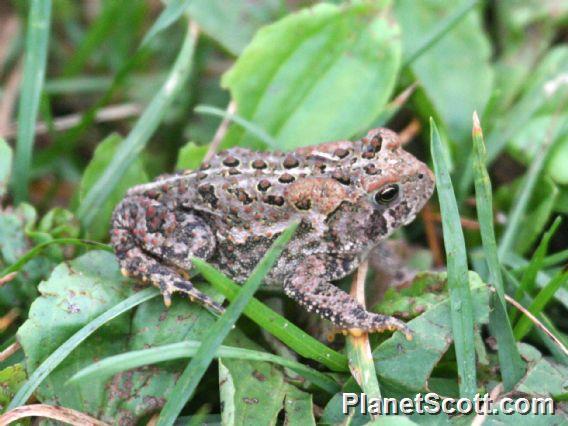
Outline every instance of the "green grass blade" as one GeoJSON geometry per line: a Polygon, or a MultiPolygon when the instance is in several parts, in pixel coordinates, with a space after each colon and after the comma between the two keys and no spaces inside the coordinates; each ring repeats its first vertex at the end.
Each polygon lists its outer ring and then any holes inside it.
{"type": "Polygon", "coordinates": [[[295,223],[282,233],[276,240],[260,262],[255,268],[241,289],[238,296],[231,303],[221,318],[214,324],[209,333],[204,339],[199,349],[178,380],[173,390],[161,412],[158,421],[158,426],[169,426],[173,424],[186,403],[192,396],[197,386],[211,362],[217,350],[237,320],[271,268],[274,263],[278,258],[297,228],[295,223]]]}
{"type": "MultiPolygon", "coordinates": [[[[568,364],[568,357],[565,352],[554,339],[555,337],[564,347],[568,347],[568,340],[555,326],[545,314],[541,312],[538,316],[538,320],[542,322],[543,324],[554,337],[554,338],[539,328],[535,329],[537,334],[543,343],[553,355],[557,359],[564,364],[568,364]]],[[[502,267],[503,275],[509,283],[514,289],[519,288],[520,284],[515,276],[503,266],[502,267]]],[[[532,306],[534,299],[529,295],[523,293],[522,300],[522,306],[532,306]]]]}
{"type": "Polygon", "coordinates": [[[133,295],[119,303],[93,320],[83,327],[72,336],[48,357],[42,363],[32,374],[17,392],[6,410],[7,411],[25,404],[34,391],[51,372],[82,342],[104,324],[136,306],[159,295],[159,291],[154,288],[147,288],[133,295]]]}
{"type": "Polygon", "coordinates": [[[549,229],[544,234],[531,260],[523,274],[520,284],[515,293],[515,299],[520,300],[523,294],[532,294],[536,286],[536,281],[537,275],[543,268],[543,262],[548,250],[549,243],[561,223],[561,217],[557,217],[549,229]]]}
{"type": "Polygon", "coordinates": [[[26,200],[28,196],[28,185],[36,123],[45,74],[50,26],[51,6],[51,0],[32,0],[28,19],[23,72],[22,89],[19,102],[17,139],[13,178],[14,197],[16,204],[26,200]]]}
{"type": "Polygon", "coordinates": [[[166,81],[136,123],[127,137],[118,148],[112,160],[97,182],[86,195],[77,211],[77,215],[84,226],[88,227],[99,212],[101,206],[106,200],[119,180],[141,152],[160,123],[168,107],[182,88],[191,70],[197,36],[196,26],[190,24],[182,47],[166,81]]]}
{"type": "MultiPolygon", "coordinates": [[[[568,260],[568,248],[559,252],[546,256],[542,261],[542,269],[548,268],[560,264],[566,263],[568,260]]],[[[524,272],[530,266],[530,262],[525,265],[515,267],[514,272],[524,272]]]]}
{"type": "MultiPolygon", "coordinates": [[[[568,279],[568,272],[563,271],[558,273],[544,288],[542,288],[528,308],[529,312],[536,316],[542,312],[550,300],[551,300],[558,289],[565,285],[568,279]]],[[[515,338],[519,340],[523,339],[526,334],[530,331],[534,324],[526,316],[522,316],[515,326],[514,331],[515,338]]]]}
{"type": "MultiPolygon", "coordinates": [[[[347,362],[347,357],[329,348],[256,299],[252,298],[243,313],[257,324],[277,338],[303,357],[315,360],[334,371],[343,372],[348,371],[347,362]]],[[[212,285],[215,289],[223,294],[228,300],[233,301],[239,293],[240,287],[229,278],[204,261],[195,258],[193,262],[196,268],[212,285]]]]}
{"type": "Polygon", "coordinates": [[[53,245],[72,245],[99,249],[112,252],[113,251],[111,247],[105,244],[93,241],[73,238],[57,238],[35,246],[27,252],[15,262],[1,271],[0,274],[0,278],[10,273],[19,271],[25,264],[40,254],[46,247],[53,245]]]}
{"type": "Polygon", "coordinates": [[[524,376],[525,368],[519,353],[507,313],[504,295],[504,289],[493,224],[493,211],[491,181],[485,166],[486,162],[486,154],[482,131],[477,114],[474,114],[473,140],[474,148],[474,179],[476,198],[477,214],[485,257],[489,273],[489,279],[496,289],[490,299],[490,314],[489,319],[491,331],[495,335],[498,345],[498,354],[502,377],[506,392],[512,390],[516,383],[524,376]]]}
{"type": "Polygon", "coordinates": [[[78,74],[85,66],[87,62],[101,45],[106,42],[107,38],[112,37],[113,33],[113,27],[120,25],[120,21],[115,18],[123,12],[126,12],[124,3],[119,1],[115,2],[103,2],[101,12],[94,21],[89,26],[85,35],[80,44],[66,63],[61,75],[63,77],[69,77],[78,74]]]}
{"type": "Polygon", "coordinates": [[[368,398],[382,398],[381,391],[374,363],[368,338],[363,336],[358,337],[352,336],[347,336],[346,343],[346,348],[351,368],[352,374],[357,376],[356,380],[360,385],[362,391],[366,394],[368,398]]]}
{"type": "Polygon", "coordinates": [[[150,40],[154,38],[159,33],[167,28],[178,20],[191,3],[191,0],[171,0],[166,4],[166,8],[162,11],[157,19],[152,26],[147,32],[141,44],[143,46],[148,44],[150,40]]]}
{"type": "Polygon", "coordinates": [[[277,141],[263,129],[257,125],[247,120],[236,114],[233,114],[221,109],[208,105],[198,105],[194,110],[194,112],[226,118],[245,129],[269,147],[276,148],[278,145],[277,141]]]}
{"type": "Polygon", "coordinates": [[[459,381],[460,397],[473,398],[477,390],[476,377],[476,364],[474,343],[474,328],[473,309],[469,285],[467,261],[464,238],[453,188],[445,160],[440,136],[434,120],[430,118],[431,130],[431,154],[433,159],[435,175],[442,220],[444,245],[447,259],[448,289],[449,287],[451,318],[457,362],[459,381]]]}
{"type": "MultiPolygon", "coordinates": [[[[350,370],[352,375],[368,398],[376,398],[381,399],[382,395],[369,340],[369,335],[366,333],[359,335],[348,334],[346,338],[346,352],[348,357],[350,370]]],[[[368,270],[368,262],[366,261],[360,264],[358,268],[351,284],[350,296],[364,307],[366,306],[365,297],[365,283],[368,270]]],[[[375,414],[371,418],[376,419],[375,414]]]]}
{"type": "Polygon", "coordinates": [[[112,77],[102,76],[87,76],[81,75],[76,77],[66,78],[52,78],[46,81],[44,87],[44,93],[51,96],[56,95],[61,95],[91,93],[95,93],[107,90],[112,85],[113,79],[112,77]]]}
{"type": "Polygon", "coordinates": [[[10,175],[12,168],[12,151],[9,145],[5,141],[4,139],[0,137],[0,202],[5,195],[10,175]]]}
{"type": "MultiPolygon", "coordinates": [[[[520,188],[520,194],[516,197],[517,201],[513,206],[509,216],[508,223],[500,242],[499,247],[499,256],[502,258],[508,251],[512,250],[516,236],[522,223],[522,219],[525,213],[539,177],[544,166],[551,147],[555,145],[554,141],[545,141],[537,152],[531,164],[520,188]]],[[[563,135],[568,127],[568,123],[565,123],[562,130],[557,135],[563,135]]]]}
{"type": "Polygon", "coordinates": [[[467,15],[479,2],[479,0],[470,0],[468,1],[464,1],[456,10],[441,21],[439,23],[424,39],[421,45],[419,46],[413,51],[404,56],[402,63],[402,68],[405,68],[417,59],[427,51],[461,22],[467,15]]]}
{"type": "MultiPolygon", "coordinates": [[[[195,356],[200,346],[200,341],[185,341],[141,350],[128,352],[102,359],[76,373],[68,382],[69,384],[98,377],[111,376],[117,373],[146,365],[183,358],[189,358],[195,356]]],[[[253,361],[266,361],[289,368],[329,393],[334,394],[340,390],[340,386],[328,376],[312,368],[295,361],[269,353],[242,348],[220,345],[215,354],[215,358],[226,358],[241,359],[253,361]]]]}

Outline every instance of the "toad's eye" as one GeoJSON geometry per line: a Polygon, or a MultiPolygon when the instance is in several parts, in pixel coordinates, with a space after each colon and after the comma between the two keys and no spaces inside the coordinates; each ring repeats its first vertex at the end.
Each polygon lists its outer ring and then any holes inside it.
{"type": "Polygon", "coordinates": [[[385,186],[376,192],[374,196],[374,199],[377,204],[386,205],[394,201],[397,197],[399,193],[399,186],[395,184],[390,184],[385,186]]]}

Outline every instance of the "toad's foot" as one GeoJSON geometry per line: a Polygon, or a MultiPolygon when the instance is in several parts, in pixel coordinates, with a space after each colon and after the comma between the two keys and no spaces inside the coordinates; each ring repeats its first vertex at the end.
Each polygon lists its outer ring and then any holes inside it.
{"type": "Polygon", "coordinates": [[[284,280],[284,287],[285,293],[309,311],[312,311],[324,318],[329,320],[341,330],[356,336],[366,333],[379,332],[389,330],[400,330],[408,340],[412,339],[412,332],[404,322],[392,317],[369,312],[348,294],[332,284],[328,280],[328,269],[324,259],[313,256],[305,259],[298,265],[293,274],[284,280]]]}
{"type": "Polygon", "coordinates": [[[364,328],[357,327],[340,330],[343,334],[349,334],[355,337],[359,337],[365,333],[380,333],[386,331],[395,331],[397,330],[403,333],[408,341],[413,340],[413,332],[405,323],[393,317],[377,314],[371,314],[373,319],[373,326],[364,328]]]}
{"type": "Polygon", "coordinates": [[[171,304],[171,298],[174,293],[179,293],[189,298],[190,300],[210,309],[218,314],[225,312],[223,307],[208,296],[200,291],[188,280],[184,279],[171,268],[160,263],[136,247],[135,247],[120,255],[119,260],[122,274],[126,276],[136,278],[145,282],[149,282],[160,289],[164,302],[168,308],[171,304]]]}

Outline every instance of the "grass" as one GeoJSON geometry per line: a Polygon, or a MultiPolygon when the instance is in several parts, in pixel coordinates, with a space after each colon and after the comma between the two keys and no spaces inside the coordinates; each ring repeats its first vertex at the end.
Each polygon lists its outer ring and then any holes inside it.
{"type": "MultiPolygon", "coordinates": [[[[554,276],[538,293],[531,304],[529,306],[527,310],[537,317],[551,300],[558,289],[565,285],[568,280],[568,272],[561,271],[554,276]]],[[[518,340],[522,340],[531,329],[533,327],[533,323],[525,316],[519,319],[519,320],[515,326],[514,331],[515,338],[518,340]]]]}
{"type": "Polygon", "coordinates": [[[275,148],[279,145],[276,140],[260,127],[241,117],[237,114],[232,114],[218,108],[208,105],[199,105],[195,108],[195,112],[202,114],[206,114],[228,119],[232,122],[242,127],[256,137],[259,141],[264,142],[267,146],[275,148]]]}
{"type": "MultiPolygon", "coordinates": [[[[244,314],[264,329],[287,345],[301,356],[318,361],[332,370],[342,372],[347,370],[347,359],[344,355],[329,348],[300,329],[288,320],[278,314],[253,297],[245,309],[244,314]]],[[[217,290],[232,302],[238,295],[241,287],[206,262],[196,258],[193,262],[196,268],[211,284],[217,290]]]]}
{"type": "Polygon", "coordinates": [[[493,223],[493,206],[491,182],[485,166],[486,162],[486,153],[483,139],[483,135],[478,116],[474,112],[473,139],[475,157],[474,164],[474,178],[476,198],[477,216],[479,221],[484,253],[489,271],[489,282],[494,286],[496,291],[492,295],[490,301],[490,316],[489,320],[491,329],[497,339],[499,361],[505,390],[510,391],[523,376],[525,372],[524,364],[519,353],[507,313],[505,298],[505,293],[493,223]]]}
{"type": "Polygon", "coordinates": [[[430,123],[431,153],[434,163],[434,170],[436,178],[436,184],[442,219],[444,242],[448,275],[448,287],[450,296],[451,318],[459,381],[460,397],[473,398],[477,390],[475,349],[472,343],[474,339],[474,330],[473,309],[469,285],[467,257],[464,238],[460,222],[460,217],[449,172],[445,161],[441,138],[435,123],[431,118],[430,123]]]}
{"type": "MultiPolygon", "coordinates": [[[[550,149],[554,144],[550,137],[551,132],[553,131],[549,130],[548,137],[540,147],[533,161],[530,166],[525,179],[521,186],[519,195],[516,197],[517,201],[513,206],[509,216],[509,220],[499,244],[499,255],[502,257],[507,252],[512,250],[515,241],[515,237],[518,233],[522,222],[522,218],[528,207],[529,200],[535,189],[539,177],[545,164],[546,159],[550,149]]],[[[564,123],[563,128],[568,128],[568,124],[564,123]]],[[[561,130],[558,135],[565,134],[561,130]]]]}
{"type": "Polygon", "coordinates": [[[24,62],[22,92],[19,103],[17,144],[15,154],[14,176],[13,180],[14,196],[17,203],[28,199],[28,184],[30,177],[30,167],[31,163],[35,130],[35,125],[37,118],[45,75],[49,38],[52,0],[31,0],[25,46],[26,53],[24,62]]]}
{"type": "MultiPolygon", "coordinates": [[[[69,380],[69,384],[104,376],[110,377],[117,373],[143,366],[183,358],[190,358],[196,355],[201,344],[197,341],[184,341],[181,342],[142,350],[127,352],[101,360],[85,368],[77,373],[69,380]]],[[[215,353],[214,358],[235,359],[269,362],[289,368],[323,390],[331,394],[338,392],[340,388],[336,381],[332,379],[327,375],[320,372],[301,363],[265,352],[235,347],[220,345],[215,353]]]]}

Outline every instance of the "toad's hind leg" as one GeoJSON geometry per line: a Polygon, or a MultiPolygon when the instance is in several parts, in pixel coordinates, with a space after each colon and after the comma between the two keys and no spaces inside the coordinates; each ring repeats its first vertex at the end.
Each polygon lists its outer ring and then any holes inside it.
{"type": "Polygon", "coordinates": [[[329,320],[341,329],[348,331],[355,335],[365,332],[378,332],[386,330],[400,330],[408,339],[412,339],[412,333],[405,323],[393,317],[369,312],[349,295],[328,281],[325,261],[313,256],[302,261],[295,270],[293,275],[287,277],[284,281],[284,289],[285,293],[309,311],[313,311],[322,317],[329,320]]]}
{"type": "Polygon", "coordinates": [[[171,303],[171,295],[176,292],[186,295],[191,299],[219,313],[223,312],[222,306],[194,287],[191,281],[181,276],[192,268],[191,257],[197,257],[207,260],[215,251],[215,239],[209,227],[202,218],[191,212],[169,210],[164,203],[142,196],[127,197],[116,209],[113,215],[111,237],[111,242],[124,274],[152,284],[159,288],[168,307],[171,303]]]}

